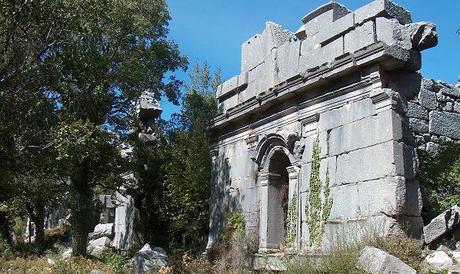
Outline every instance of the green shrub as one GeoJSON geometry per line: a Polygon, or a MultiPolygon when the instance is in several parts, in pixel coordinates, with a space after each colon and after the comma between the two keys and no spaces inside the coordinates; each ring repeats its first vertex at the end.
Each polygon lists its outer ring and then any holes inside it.
{"type": "Polygon", "coordinates": [[[122,273],[124,267],[128,260],[128,259],[120,255],[119,255],[112,251],[104,251],[101,255],[101,260],[112,268],[114,272],[118,273],[122,273]]]}
{"type": "Polygon", "coordinates": [[[434,155],[421,150],[418,151],[420,166],[418,175],[424,200],[423,216],[425,222],[429,222],[433,218],[443,211],[456,204],[460,204],[460,144],[449,144],[440,148],[439,152],[434,155]]]}

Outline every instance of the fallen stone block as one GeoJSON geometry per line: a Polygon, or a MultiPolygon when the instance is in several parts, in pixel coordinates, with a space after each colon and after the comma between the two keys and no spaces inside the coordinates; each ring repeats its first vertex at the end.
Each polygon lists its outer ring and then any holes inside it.
{"type": "Polygon", "coordinates": [[[167,259],[168,257],[165,250],[160,247],[155,247],[152,249],[149,244],[145,244],[142,249],[139,250],[133,257],[131,261],[133,267],[136,273],[150,273],[156,269],[163,267],[167,265],[167,259]]]}
{"type": "Polygon", "coordinates": [[[389,254],[384,251],[374,247],[366,246],[362,252],[358,260],[358,263],[361,268],[367,272],[375,274],[380,273],[400,273],[413,274],[418,273],[412,268],[406,264],[398,258],[389,254]]]}
{"type": "Polygon", "coordinates": [[[97,239],[103,237],[109,237],[109,238],[113,237],[114,230],[113,232],[114,224],[112,223],[109,223],[105,224],[97,224],[95,227],[93,232],[89,233],[89,235],[88,235],[90,240],[97,239]]]}
{"type": "Polygon", "coordinates": [[[430,244],[434,241],[438,239],[445,234],[453,230],[460,222],[460,208],[456,205],[445,211],[433,219],[429,224],[424,227],[424,239],[426,244],[430,244]]]}
{"type": "Polygon", "coordinates": [[[423,268],[427,269],[429,271],[433,271],[440,272],[438,271],[448,270],[453,264],[453,260],[448,256],[446,252],[442,251],[435,251],[435,252],[427,256],[423,262],[423,268]]]}
{"type": "Polygon", "coordinates": [[[89,241],[87,248],[87,252],[93,256],[99,257],[97,256],[99,256],[105,251],[110,249],[111,241],[108,237],[102,237],[97,239],[89,241]]]}

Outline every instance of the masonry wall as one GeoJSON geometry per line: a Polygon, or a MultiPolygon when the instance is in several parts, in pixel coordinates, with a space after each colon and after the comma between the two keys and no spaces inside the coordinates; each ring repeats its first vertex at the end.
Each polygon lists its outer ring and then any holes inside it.
{"type": "Polygon", "coordinates": [[[263,32],[252,37],[242,45],[242,65],[240,74],[223,83],[216,92],[220,111],[211,130],[214,140],[209,248],[215,243],[223,229],[226,213],[240,209],[245,215],[248,237],[259,244],[259,251],[269,251],[264,244],[266,239],[268,219],[276,217],[270,215],[266,187],[270,182],[267,167],[271,160],[271,152],[278,149],[287,155],[293,168],[289,167],[289,208],[296,208],[295,241],[290,250],[302,253],[319,249],[326,250],[339,240],[355,241],[369,234],[385,235],[405,233],[420,239],[423,225],[421,216],[422,202],[419,184],[416,179],[417,165],[416,147],[428,148],[446,138],[458,138],[458,101],[458,92],[430,81],[423,81],[417,72],[421,66],[421,51],[437,44],[435,25],[428,23],[411,23],[410,13],[388,0],[378,0],[354,11],[334,2],[322,6],[303,17],[301,28],[295,33],[282,29],[279,25],[269,22],[263,32]],[[310,200],[314,142],[318,139],[321,151],[319,157],[322,186],[320,207],[324,205],[325,188],[329,189],[333,207],[320,222],[324,226],[319,247],[312,243],[311,236],[315,233],[309,213],[312,205],[310,200]],[[457,122],[452,126],[441,125],[446,121],[457,122]],[[329,182],[326,188],[327,175],[329,182]]]}

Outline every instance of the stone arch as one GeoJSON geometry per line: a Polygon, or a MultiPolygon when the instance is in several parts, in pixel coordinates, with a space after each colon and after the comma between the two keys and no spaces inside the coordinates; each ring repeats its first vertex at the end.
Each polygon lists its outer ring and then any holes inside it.
{"type": "Polygon", "coordinates": [[[298,168],[294,167],[295,159],[292,153],[292,149],[294,142],[294,138],[286,138],[277,134],[272,134],[264,137],[258,144],[254,160],[259,166],[259,173],[257,181],[260,188],[259,244],[259,252],[263,253],[270,252],[279,252],[283,245],[286,246],[287,218],[289,204],[292,197],[292,193],[297,191],[297,175],[293,181],[292,173],[293,167],[298,174],[298,168]]]}
{"type": "Polygon", "coordinates": [[[268,160],[272,157],[275,152],[283,151],[289,159],[291,163],[294,163],[295,161],[292,151],[294,144],[297,139],[297,134],[268,134],[261,139],[258,144],[254,155],[252,158],[258,165],[260,171],[268,172],[269,164],[268,160]]]}

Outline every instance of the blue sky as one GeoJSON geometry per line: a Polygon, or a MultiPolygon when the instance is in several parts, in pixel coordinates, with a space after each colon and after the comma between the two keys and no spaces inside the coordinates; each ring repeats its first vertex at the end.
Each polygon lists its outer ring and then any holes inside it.
{"type": "MultiPolygon", "coordinates": [[[[214,68],[220,66],[224,80],[240,73],[241,44],[253,35],[262,31],[266,21],[273,21],[292,31],[296,31],[301,25],[301,19],[305,14],[328,1],[323,0],[180,0],[168,0],[171,17],[169,38],[177,42],[183,55],[188,56],[190,63],[207,61],[214,68]]],[[[423,54],[422,73],[424,77],[437,79],[452,83],[457,83],[457,79],[460,75],[460,36],[456,33],[460,26],[460,0],[400,0],[394,1],[411,12],[413,21],[428,21],[436,24],[440,42],[436,48],[425,50],[423,54]]],[[[372,1],[369,0],[343,0],[339,1],[351,10],[356,9],[372,1]]],[[[178,111],[178,107],[163,101],[163,118],[168,119],[171,113],[178,111]]],[[[182,72],[176,72],[179,78],[185,80],[187,75],[182,72]]]]}

